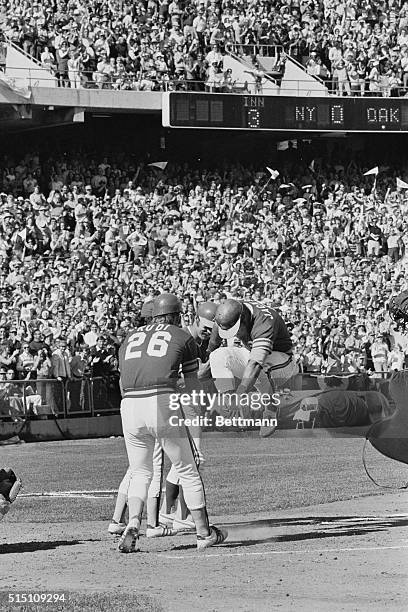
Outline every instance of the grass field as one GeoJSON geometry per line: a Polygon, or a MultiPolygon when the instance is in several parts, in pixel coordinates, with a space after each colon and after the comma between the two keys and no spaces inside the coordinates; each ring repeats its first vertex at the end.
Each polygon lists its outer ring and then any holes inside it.
{"type": "MultiPolygon", "coordinates": [[[[297,573],[296,562],[291,571],[291,581],[285,586],[285,564],[298,553],[300,568],[306,554],[318,550],[316,562],[322,562],[326,549],[317,549],[323,542],[328,550],[338,547],[338,538],[345,538],[362,548],[385,543],[377,539],[389,528],[392,534],[407,527],[405,520],[395,518],[385,527],[378,517],[379,509],[387,502],[387,512],[401,510],[401,495],[383,497],[384,492],[372,484],[363,471],[362,458],[363,439],[350,437],[336,438],[318,433],[313,438],[301,431],[287,435],[280,431],[270,439],[261,439],[251,433],[234,436],[207,434],[203,442],[207,462],[203,471],[210,517],[230,527],[230,539],[221,547],[213,549],[204,557],[194,553],[194,536],[140,541],[141,554],[120,556],[116,551],[116,542],[106,531],[114,504],[114,495],[107,493],[98,498],[30,496],[44,492],[91,491],[115,491],[127,465],[123,439],[54,442],[0,447],[0,464],[12,466],[23,478],[24,491],[0,527],[0,557],[4,570],[0,576],[0,592],[66,590],[70,592],[70,601],[60,610],[194,610],[263,610],[296,608],[300,603],[294,589],[297,573]],[[282,555],[277,566],[272,560],[278,553],[282,555]],[[361,529],[361,513],[367,524],[361,529]],[[223,596],[217,594],[212,589],[221,589],[223,596]],[[248,575],[248,559],[252,564],[248,575]]],[[[349,609],[347,601],[337,602],[338,594],[325,598],[316,587],[316,594],[302,600],[302,609],[325,610],[349,609]]],[[[381,456],[373,455],[370,459],[373,470],[387,482],[391,467],[381,456]]],[[[8,606],[0,601],[0,610],[38,610],[44,608],[8,606]]]]}

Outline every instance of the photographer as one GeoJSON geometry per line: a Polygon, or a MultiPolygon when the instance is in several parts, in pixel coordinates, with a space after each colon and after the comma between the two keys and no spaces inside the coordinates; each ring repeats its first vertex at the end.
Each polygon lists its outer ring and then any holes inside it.
{"type": "Polygon", "coordinates": [[[71,406],[76,410],[80,409],[85,411],[87,405],[85,390],[91,372],[90,367],[90,350],[88,346],[83,344],[77,347],[70,364],[72,378],[69,382],[68,386],[70,393],[71,406]]]}
{"type": "Polygon", "coordinates": [[[37,392],[41,397],[41,403],[53,407],[53,401],[52,384],[49,382],[44,382],[52,377],[52,371],[51,354],[48,347],[45,346],[40,349],[34,359],[33,367],[33,371],[36,375],[37,381],[37,392]]]}

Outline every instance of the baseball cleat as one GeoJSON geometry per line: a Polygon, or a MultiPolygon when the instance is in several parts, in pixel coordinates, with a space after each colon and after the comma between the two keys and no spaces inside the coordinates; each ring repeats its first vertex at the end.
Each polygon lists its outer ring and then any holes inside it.
{"type": "Polygon", "coordinates": [[[159,525],[155,527],[147,526],[146,529],[146,534],[145,534],[147,538],[168,537],[176,535],[177,531],[165,525],[159,525]]]}
{"type": "Polygon", "coordinates": [[[196,532],[196,527],[194,521],[188,518],[184,519],[179,519],[175,517],[174,516],[173,523],[173,529],[179,532],[192,531],[196,532]]]}
{"type": "Polygon", "coordinates": [[[122,523],[122,522],[117,523],[116,521],[113,521],[109,524],[108,531],[111,535],[122,535],[126,528],[126,523],[122,523]]]}
{"type": "Polygon", "coordinates": [[[173,527],[174,517],[175,519],[174,513],[167,514],[159,512],[159,520],[161,525],[165,525],[169,527],[173,527]]]}
{"type": "Polygon", "coordinates": [[[265,425],[261,425],[259,432],[260,437],[266,438],[270,436],[274,433],[277,428],[276,412],[271,411],[269,410],[265,410],[262,416],[263,419],[268,419],[271,423],[271,420],[275,424],[265,425]]]}
{"type": "Polygon", "coordinates": [[[197,536],[197,550],[201,551],[209,547],[221,544],[227,539],[228,535],[228,531],[214,526],[210,526],[210,532],[209,536],[205,537],[201,536],[197,536]]]}
{"type": "Polygon", "coordinates": [[[124,553],[131,553],[136,551],[136,544],[138,539],[139,533],[138,528],[134,525],[128,524],[120,539],[118,544],[118,548],[119,552],[124,553]]]}

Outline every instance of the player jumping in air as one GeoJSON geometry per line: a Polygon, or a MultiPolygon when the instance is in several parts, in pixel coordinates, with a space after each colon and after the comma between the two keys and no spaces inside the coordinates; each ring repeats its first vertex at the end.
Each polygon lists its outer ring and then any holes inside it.
{"type": "Polygon", "coordinates": [[[195,461],[189,433],[182,422],[183,416],[181,408],[172,411],[172,399],[181,366],[187,391],[196,390],[198,365],[196,345],[192,336],[180,328],[182,306],[180,302],[173,294],[161,294],[153,303],[153,323],[139,328],[128,335],[120,349],[119,357],[123,398],[121,404],[122,424],[131,473],[128,495],[129,523],[120,539],[118,547],[120,552],[127,553],[135,551],[140,529],[142,514],[153,472],[153,451],[156,438],[175,467],[183,489],[186,502],[196,526],[198,551],[225,541],[227,532],[209,524],[206,508],[204,489],[195,461]]]}
{"type": "MultiPolygon", "coordinates": [[[[274,308],[254,302],[245,302],[232,299],[228,299],[217,307],[215,324],[209,346],[211,370],[219,393],[236,393],[237,405],[230,410],[239,412],[239,396],[248,393],[254,386],[259,393],[272,395],[274,391],[298,373],[298,367],[293,357],[293,348],[290,334],[279,312],[274,308]],[[218,348],[224,338],[229,340],[237,337],[245,345],[241,350],[236,347],[218,348]],[[237,389],[235,389],[235,377],[241,381],[237,389]]],[[[272,425],[261,427],[260,434],[263,438],[272,434],[276,427],[272,425]]],[[[263,417],[273,420],[277,412],[269,407],[264,410],[263,417]]]]}

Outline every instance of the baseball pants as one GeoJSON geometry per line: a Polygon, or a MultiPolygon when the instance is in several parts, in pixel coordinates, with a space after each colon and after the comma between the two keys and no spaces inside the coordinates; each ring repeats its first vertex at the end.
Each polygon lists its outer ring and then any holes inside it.
{"type": "MultiPolygon", "coordinates": [[[[148,498],[159,498],[161,493],[163,469],[163,452],[161,446],[156,440],[153,453],[153,473],[148,492],[148,498]]],[[[118,493],[128,496],[131,477],[131,469],[129,467],[119,486],[118,493]]]]}
{"type": "Polygon", "coordinates": [[[121,412],[123,431],[128,455],[131,477],[128,493],[128,498],[137,498],[146,503],[150,484],[153,476],[153,453],[156,439],[174,466],[184,491],[184,495],[187,506],[192,510],[200,509],[205,507],[205,497],[202,482],[195,463],[192,449],[186,428],[183,424],[178,424],[178,419],[182,418],[181,410],[170,410],[170,399],[171,389],[163,393],[160,389],[158,392],[150,391],[142,392],[135,397],[124,398],[121,403],[121,412]]]}
{"type": "MultiPolygon", "coordinates": [[[[235,378],[242,380],[250,355],[250,351],[244,347],[223,347],[217,349],[210,354],[210,364],[216,387],[220,393],[224,393],[236,388],[235,378]]],[[[255,384],[256,390],[260,393],[274,393],[270,380],[271,378],[278,387],[283,384],[298,373],[298,366],[290,356],[285,353],[274,351],[267,358],[255,384]]]]}
{"type": "MultiPolygon", "coordinates": [[[[201,444],[202,430],[200,426],[188,427],[194,446],[199,464],[201,472],[201,467],[204,461],[204,457],[202,451],[201,444]]],[[[181,483],[174,465],[172,465],[167,475],[166,480],[171,483],[176,485],[181,483]]],[[[186,418],[193,418],[199,415],[200,411],[193,406],[183,406],[183,412],[186,418]]],[[[150,490],[149,492],[149,498],[150,496],[150,490]]]]}

